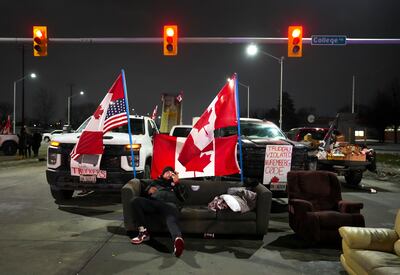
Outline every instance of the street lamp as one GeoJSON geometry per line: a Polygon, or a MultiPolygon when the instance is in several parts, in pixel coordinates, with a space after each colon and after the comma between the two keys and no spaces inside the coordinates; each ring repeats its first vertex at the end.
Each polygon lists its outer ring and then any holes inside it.
{"type": "Polygon", "coordinates": [[[71,98],[78,95],[84,95],[84,91],[81,91],[77,94],[76,94],[68,96],[68,125],[70,125],[70,120],[71,104],[71,98]]]}
{"type": "Polygon", "coordinates": [[[284,58],[282,55],[280,58],[258,49],[257,45],[253,44],[251,44],[247,47],[246,51],[249,56],[254,56],[259,52],[276,60],[280,63],[280,83],[279,102],[279,126],[282,130],[282,115],[283,89],[283,72],[284,58]]]}
{"type": "MultiPolygon", "coordinates": [[[[237,81],[239,85],[243,86],[243,87],[247,88],[247,118],[249,118],[249,94],[250,86],[248,85],[246,85],[238,81],[237,81]]],[[[230,81],[232,80],[229,78],[227,78],[228,83],[230,81]]]]}
{"type": "Polygon", "coordinates": [[[13,134],[15,134],[16,120],[16,84],[21,81],[28,77],[28,76],[32,78],[33,79],[34,79],[38,76],[34,73],[29,74],[31,75],[26,75],[21,78],[18,79],[14,81],[13,90],[13,97],[14,95],[13,102],[13,134]]]}

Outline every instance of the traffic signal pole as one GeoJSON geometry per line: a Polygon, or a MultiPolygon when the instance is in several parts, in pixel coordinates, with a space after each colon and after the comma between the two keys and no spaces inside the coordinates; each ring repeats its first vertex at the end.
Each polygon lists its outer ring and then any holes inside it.
{"type": "MultiPolygon", "coordinates": [[[[250,43],[265,44],[287,44],[288,38],[286,37],[180,37],[178,43],[197,44],[222,44],[226,43],[231,44],[246,44],[250,43]]],[[[111,37],[107,38],[48,38],[48,43],[61,44],[118,44],[163,43],[163,38],[143,37],[111,37]]],[[[346,41],[347,45],[399,45],[400,43],[400,39],[394,38],[395,39],[379,38],[347,38],[346,41]]],[[[14,44],[32,43],[32,38],[0,37],[0,43],[16,43],[14,44]]],[[[303,44],[311,44],[311,38],[303,38],[303,44]]]]}

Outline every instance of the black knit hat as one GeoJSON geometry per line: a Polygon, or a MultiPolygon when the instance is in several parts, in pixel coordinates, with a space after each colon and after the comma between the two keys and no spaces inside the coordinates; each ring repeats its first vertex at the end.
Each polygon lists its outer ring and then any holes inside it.
{"type": "Polygon", "coordinates": [[[166,166],[163,170],[161,174],[161,176],[164,175],[165,172],[169,171],[174,172],[174,169],[172,167],[168,166],[166,166]]]}

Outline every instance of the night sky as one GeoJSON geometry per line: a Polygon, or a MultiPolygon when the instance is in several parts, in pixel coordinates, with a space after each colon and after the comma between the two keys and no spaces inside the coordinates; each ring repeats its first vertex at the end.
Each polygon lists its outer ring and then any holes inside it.
{"type": "MultiPolygon", "coordinates": [[[[219,36],[234,37],[287,37],[287,26],[296,24],[303,25],[305,38],[315,34],[336,35],[346,35],[350,38],[400,38],[400,1],[343,0],[335,1],[224,1],[220,0],[208,1],[70,1],[61,0],[23,1],[1,0],[0,5],[2,13],[0,17],[0,37],[32,37],[32,25],[47,25],[49,37],[161,37],[163,25],[169,23],[178,24],[180,37],[215,37],[219,36]]],[[[176,94],[184,90],[184,123],[190,123],[192,117],[200,115],[209,104],[231,74],[237,71],[240,82],[250,86],[250,111],[276,107],[278,102],[280,67],[277,61],[262,55],[252,58],[246,57],[244,44],[180,44],[178,57],[163,57],[161,44],[100,45],[76,44],[49,44],[48,56],[44,58],[33,58],[32,44],[27,44],[25,54],[25,73],[37,72],[39,79],[25,81],[26,107],[26,117],[35,117],[33,103],[39,89],[43,88],[57,95],[54,118],[66,120],[67,97],[70,83],[74,84],[74,94],[82,89],[86,91],[85,97],[74,97],[74,104],[88,102],[99,103],[123,67],[126,73],[130,107],[140,114],[151,113],[155,105],[160,103],[160,93],[176,94]]],[[[292,96],[296,108],[315,107],[318,115],[335,115],[338,108],[351,104],[352,75],[356,75],[356,104],[369,104],[378,88],[385,88],[395,76],[399,77],[400,45],[353,45],[334,47],[304,45],[302,58],[285,60],[284,89],[292,96]]],[[[0,43],[0,101],[12,103],[13,81],[22,76],[22,62],[21,45],[9,43],[0,43]]],[[[278,57],[287,55],[287,44],[275,45],[263,44],[259,48],[278,57]]],[[[240,87],[241,109],[245,110],[247,89],[240,87]]],[[[21,104],[21,82],[18,86],[18,111],[21,104]]]]}

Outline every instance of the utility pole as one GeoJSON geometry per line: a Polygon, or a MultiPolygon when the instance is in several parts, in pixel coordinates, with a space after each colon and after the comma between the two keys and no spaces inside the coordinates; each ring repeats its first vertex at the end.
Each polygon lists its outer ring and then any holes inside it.
{"type": "Polygon", "coordinates": [[[70,89],[70,96],[68,98],[68,104],[67,108],[69,109],[67,109],[68,115],[67,123],[70,127],[71,123],[71,109],[72,103],[73,89],[74,84],[70,83],[69,85],[70,89]]]}
{"type": "MultiPolygon", "coordinates": [[[[25,103],[24,105],[25,99],[25,95],[24,97],[25,91],[24,79],[22,79],[22,102],[21,118],[22,122],[21,123],[21,127],[24,127],[25,123],[25,114],[24,109],[25,103]]],[[[24,77],[25,75],[25,56],[24,45],[22,45],[22,76],[20,77],[24,77]]]]}
{"type": "Polygon", "coordinates": [[[355,75],[353,75],[352,90],[352,114],[356,113],[355,112],[355,75]]]}

